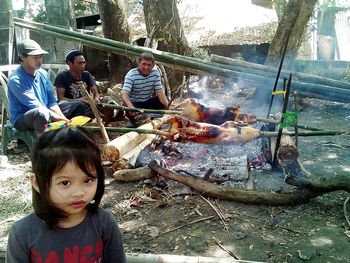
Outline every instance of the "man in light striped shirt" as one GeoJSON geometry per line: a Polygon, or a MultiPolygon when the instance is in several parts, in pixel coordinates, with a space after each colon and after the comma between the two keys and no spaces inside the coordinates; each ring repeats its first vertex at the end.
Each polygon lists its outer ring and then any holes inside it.
{"type": "MultiPolygon", "coordinates": [[[[155,66],[154,56],[150,53],[145,52],[140,55],[138,62],[138,67],[130,70],[125,77],[123,87],[121,93],[121,98],[125,106],[133,108],[158,109],[168,109],[168,100],[165,94],[164,89],[161,82],[161,78],[159,73],[155,66]]],[[[128,112],[127,116],[132,123],[134,118],[139,113],[133,112],[128,112]]]]}

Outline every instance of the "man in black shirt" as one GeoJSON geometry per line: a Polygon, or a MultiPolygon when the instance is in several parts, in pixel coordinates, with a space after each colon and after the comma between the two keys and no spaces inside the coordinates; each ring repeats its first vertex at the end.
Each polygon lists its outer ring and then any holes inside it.
{"type": "Polygon", "coordinates": [[[94,78],[92,76],[88,71],[85,71],[86,61],[82,52],[78,50],[72,50],[67,53],[66,58],[66,62],[69,67],[69,70],[59,73],[56,78],[54,84],[57,89],[57,96],[59,103],[63,103],[74,100],[75,101],[80,102],[85,105],[86,109],[85,115],[92,117],[93,115],[88,101],[84,94],[81,90],[78,84],[79,80],[80,81],[84,82],[88,92],[92,95],[93,99],[98,102],[99,100],[99,96],[94,78]]]}

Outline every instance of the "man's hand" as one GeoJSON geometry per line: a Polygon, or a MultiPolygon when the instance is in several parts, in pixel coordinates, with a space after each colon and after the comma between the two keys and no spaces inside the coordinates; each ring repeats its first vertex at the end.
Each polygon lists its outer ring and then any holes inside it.
{"type": "Polygon", "coordinates": [[[159,91],[157,91],[156,94],[158,97],[160,101],[164,106],[165,109],[168,109],[169,107],[169,102],[163,90],[159,91]]]}
{"type": "Polygon", "coordinates": [[[135,112],[129,111],[128,114],[130,117],[135,117],[141,113],[139,112],[135,112]]]}
{"type": "Polygon", "coordinates": [[[52,111],[50,113],[50,119],[53,121],[62,121],[62,120],[66,122],[67,126],[69,125],[71,121],[64,116],[65,115],[60,115],[52,111]]]}
{"type": "Polygon", "coordinates": [[[78,99],[78,100],[82,101],[89,104],[89,103],[88,99],[84,96],[78,99]]]}

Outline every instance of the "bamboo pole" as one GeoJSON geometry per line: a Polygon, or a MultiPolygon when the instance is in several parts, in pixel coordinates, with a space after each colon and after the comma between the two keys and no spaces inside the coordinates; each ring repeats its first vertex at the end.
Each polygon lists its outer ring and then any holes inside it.
{"type": "Polygon", "coordinates": [[[180,114],[183,112],[179,111],[166,110],[152,109],[134,108],[127,107],[118,105],[108,104],[102,103],[101,105],[106,108],[117,109],[125,111],[135,112],[146,113],[166,114],[180,114]]]}
{"type": "MultiPolygon", "coordinates": [[[[265,262],[258,261],[240,260],[236,260],[231,257],[212,257],[190,256],[177,255],[161,254],[157,254],[135,253],[126,253],[126,257],[127,263],[263,263],[265,262]]],[[[5,262],[5,258],[6,250],[0,250],[0,262],[5,262]]]]}
{"type": "MultiPolygon", "coordinates": [[[[296,127],[304,130],[317,131],[324,131],[324,129],[313,127],[305,125],[297,124],[296,127]]],[[[281,123],[279,122],[281,121],[271,119],[256,117],[257,121],[268,123],[277,124],[281,123]]]]}
{"type": "MultiPolygon", "coordinates": [[[[276,73],[276,68],[274,67],[263,65],[248,62],[230,58],[213,54],[210,56],[210,60],[220,64],[234,66],[231,68],[241,68],[251,73],[255,74],[271,76],[276,73]]],[[[298,80],[302,82],[313,83],[321,83],[324,85],[332,87],[336,87],[350,90],[350,83],[342,81],[336,80],[331,79],[309,74],[297,72],[293,72],[293,77],[298,80]]],[[[282,70],[282,73],[285,75],[289,74],[289,72],[282,70]]]]}
{"type": "MultiPolygon", "coordinates": [[[[123,133],[134,132],[146,134],[154,134],[164,136],[168,137],[169,133],[164,131],[153,129],[145,129],[133,128],[115,127],[105,127],[106,131],[108,132],[123,133]]],[[[100,128],[96,126],[85,126],[83,127],[93,132],[100,132],[100,128]]]]}
{"type": "MultiPolygon", "coordinates": [[[[125,133],[133,131],[140,133],[150,134],[154,134],[169,137],[169,132],[153,129],[142,129],[134,128],[112,127],[105,127],[106,131],[109,132],[125,133]]],[[[298,136],[306,137],[317,136],[337,136],[341,135],[346,136],[350,135],[350,133],[348,132],[336,130],[323,130],[321,131],[308,131],[300,132],[299,131],[298,136]]],[[[263,137],[269,138],[273,137],[277,137],[278,133],[279,132],[273,132],[261,131],[263,137]]],[[[95,126],[85,126],[83,127],[93,132],[100,132],[100,128],[95,126]]],[[[295,136],[295,132],[290,132],[287,131],[283,132],[284,135],[295,136]]]]}
{"type": "MultiPolygon", "coordinates": [[[[157,63],[174,68],[197,74],[201,74],[205,73],[213,76],[234,79],[244,79],[250,81],[254,81],[264,88],[268,87],[272,79],[273,78],[262,75],[255,75],[243,70],[238,71],[225,68],[211,62],[170,53],[133,45],[112,40],[80,33],[56,27],[25,20],[14,18],[15,24],[17,26],[27,28],[47,34],[53,35],[60,38],[78,42],[82,44],[114,53],[127,56],[139,56],[139,54],[145,51],[152,53],[156,59],[157,63]]],[[[350,90],[338,88],[333,86],[318,85],[313,83],[306,83],[297,81],[293,81],[293,86],[297,87],[300,95],[341,102],[346,102],[350,101],[350,90]]]]}
{"type": "MultiPolygon", "coordinates": [[[[286,90],[284,85],[283,91],[286,91],[283,104],[282,115],[281,121],[283,124],[284,120],[283,114],[286,112],[288,105],[289,97],[291,85],[292,74],[290,74],[287,84],[286,88],[286,90]]],[[[279,149],[280,142],[282,135],[283,129],[280,124],[277,137],[275,149],[273,157],[272,164],[273,167],[277,167],[277,153],[279,149]]],[[[270,107],[272,105],[271,103],[270,107]]],[[[273,96],[274,98],[274,95],[273,96]]]]}
{"type": "Polygon", "coordinates": [[[264,263],[262,262],[254,261],[238,260],[231,257],[223,258],[212,257],[192,256],[173,255],[159,254],[145,254],[127,253],[126,255],[128,263],[264,263]]]}
{"type": "MultiPolygon", "coordinates": [[[[298,115],[298,102],[297,104],[298,98],[298,94],[295,90],[293,94],[294,98],[294,110],[298,115]]],[[[298,134],[299,130],[298,129],[298,125],[296,124],[294,125],[295,137],[295,144],[297,148],[298,146],[298,134]]]]}
{"type": "MultiPolygon", "coordinates": [[[[125,111],[137,112],[146,113],[168,114],[171,115],[171,114],[176,115],[181,115],[183,111],[169,110],[157,110],[151,109],[135,108],[131,108],[123,106],[110,104],[106,104],[102,103],[101,105],[106,108],[117,109],[125,111]]],[[[258,117],[257,116],[257,121],[262,122],[275,124],[279,124],[281,122],[276,120],[258,117]]],[[[305,125],[302,125],[298,124],[297,127],[306,130],[318,131],[322,131],[323,129],[313,127],[305,125]]]]}
{"type": "MultiPolygon", "coordinates": [[[[317,136],[340,136],[338,135],[346,136],[350,135],[349,133],[344,131],[328,130],[324,130],[322,131],[310,131],[298,132],[298,136],[306,137],[317,136]]],[[[273,137],[277,137],[278,133],[279,132],[269,132],[263,131],[262,134],[263,137],[269,138],[273,137]]],[[[284,135],[295,136],[295,132],[289,132],[284,131],[282,134],[284,135]]]]}

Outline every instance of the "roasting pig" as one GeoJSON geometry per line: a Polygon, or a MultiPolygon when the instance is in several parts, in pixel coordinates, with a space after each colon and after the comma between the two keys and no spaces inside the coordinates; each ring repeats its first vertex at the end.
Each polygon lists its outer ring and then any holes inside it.
{"type": "Polygon", "coordinates": [[[170,116],[162,121],[156,125],[155,129],[162,129],[162,130],[170,140],[181,142],[189,142],[209,144],[219,144],[242,143],[246,143],[262,136],[262,132],[258,129],[250,127],[243,127],[236,123],[238,122],[228,121],[220,126],[212,124],[197,122],[192,121],[179,116],[170,116]],[[167,125],[169,127],[165,133],[163,128],[167,125]]]}
{"type": "Polygon", "coordinates": [[[240,113],[240,106],[231,107],[223,108],[224,109],[218,108],[207,107],[196,100],[197,99],[188,98],[178,105],[177,108],[183,108],[182,112],[182,116],[186,118],[190,119],[194,121],[219,125],[223,124],[225,121],[229,121],[242,122],[250,124],[252,123],[256,123],[256,116],[252,114],[246,114],[240,113]]]}

